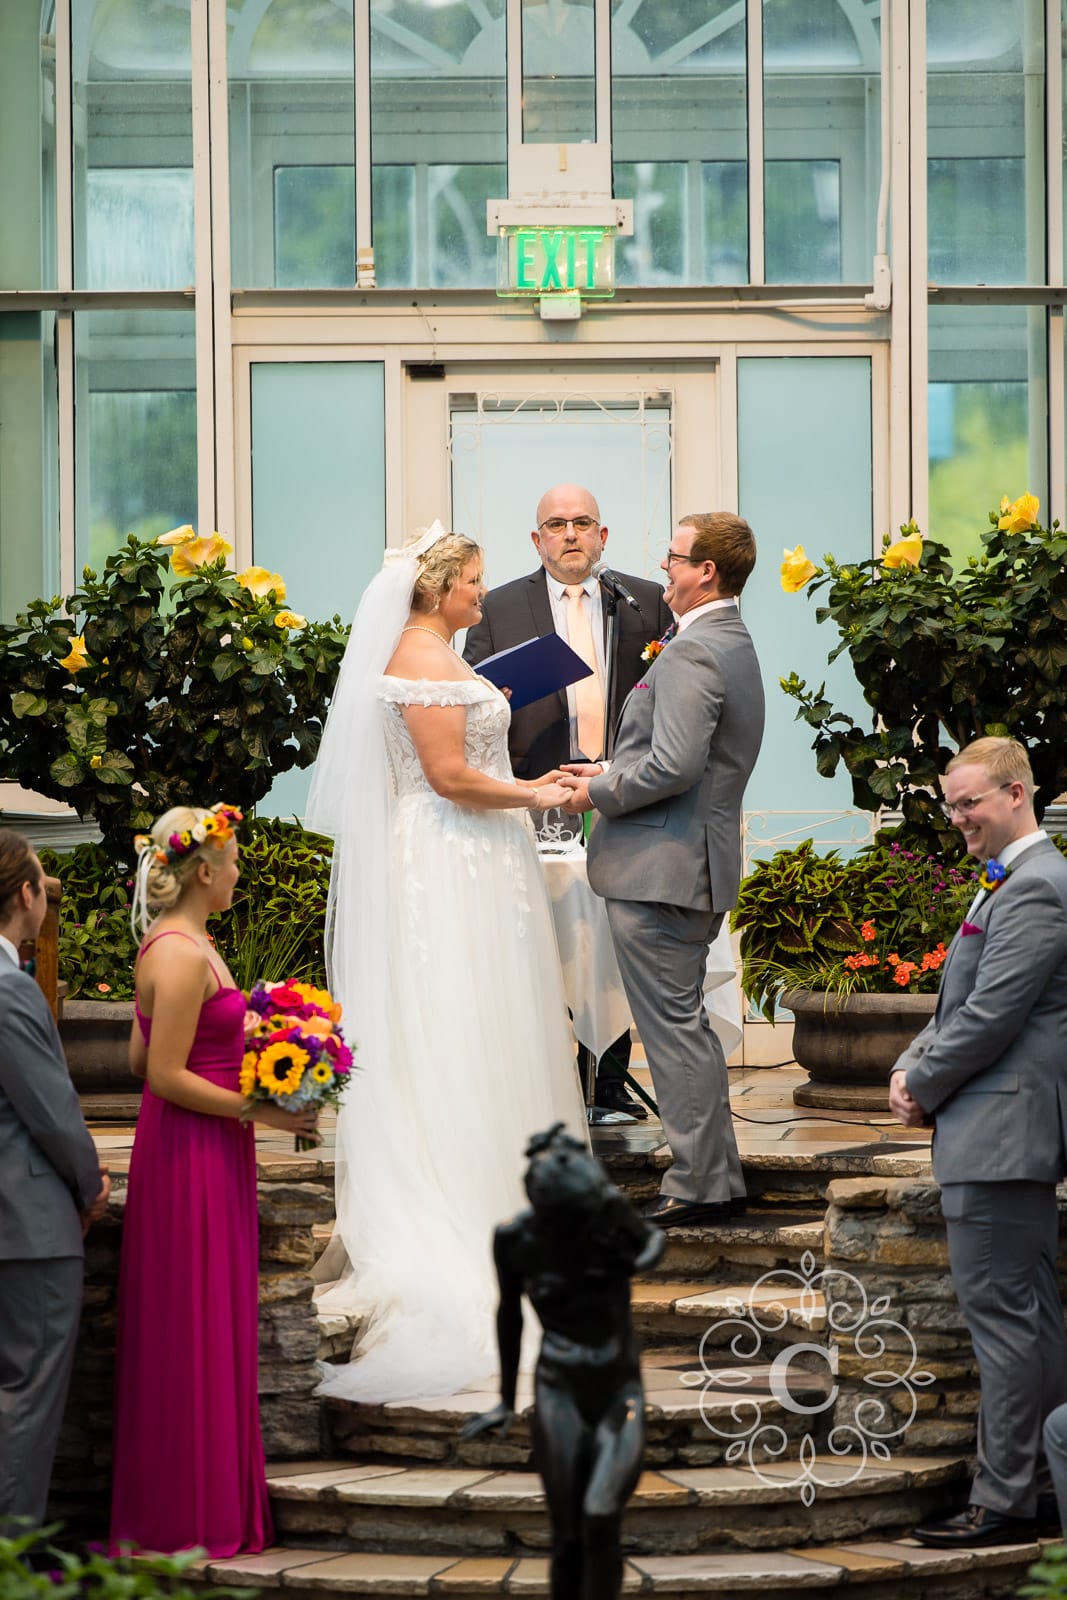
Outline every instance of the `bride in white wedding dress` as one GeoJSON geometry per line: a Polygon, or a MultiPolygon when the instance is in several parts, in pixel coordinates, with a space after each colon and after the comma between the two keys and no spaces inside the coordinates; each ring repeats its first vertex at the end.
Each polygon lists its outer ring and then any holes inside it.
{"type": "Polygon", "coordinates": [[[561,805],[566,794],[549,773],[535,784],[515,784],[507,756],[507,699],[451,650],[450,638],[481,616],[482,558],[476,543],[435,526],[415,544],[391,553],[361,602],[334,695],[309,799],[307,826],[336,836],[326,940],[331,987],[343,1006],[346,1035],[358,1048],[356,1070],[339,1112],[337,1131],[337,1226],[326,1258],[343,1265],[340,1279],[319,1292],[320,1310],[357,1312],[362,1321],[350,1364],[332,1367],[319,1392],[372,1403],[444,1395],[495,1373],[495,1277],[491,1255],[492,1228],[524,1205],[520,1173],[527,1139],[557,1120],[583,1137],[585,1125],[548,901],[526,812],[561,805]]]}

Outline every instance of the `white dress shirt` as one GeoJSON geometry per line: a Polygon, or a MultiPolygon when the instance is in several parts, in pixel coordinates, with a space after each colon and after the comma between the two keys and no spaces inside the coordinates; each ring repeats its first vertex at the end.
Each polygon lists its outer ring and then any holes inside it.
{"type": "Polygon", "coordinates": [[[736,597],[727,597],[709,601],[693,608],[677,618],[677,629],[679,633],[693,622],[711,611],[728,608],[739,610],[736,597]]]}
{"type": "MultiPolygon", "coordinates": [[[[1006,869],[1024,851],[1039,841],[1048,837],[1044,829],[1038,829],[1012,841],[1004,847],[996,858],[1006,869]]],[[[988,892],[985,888],[979,888],[968,909],[965,920],[972,920],[974,912],[983,902],[988,892]]]]}
{"type": "Polygon", "coordinates": [[[8,939],[4,936],[0,935],[0,952],[6,955],[17,968],[21,967],[18,951],[15,945],[8,939]]]}
{"type": "MultiPolygon", "coordinates": [[[[590,575],[581,586],[587,595],[586,603],[601,685],[606,696],[607,678],[604,639],[604,624],[600,585],[596,577],[590,575]]],[[[567,609],[566,588],[575,586],[560,582],[545,569],[545,573],[554,630],[562,638],[570,644],[567,623],[567,609]]],[[[574,691],[574,685],[569,685],[566,690],[569,724],[569,748],[571,759],[575,758],[580,749],[577,733],[577,716],[574,691]]]]}

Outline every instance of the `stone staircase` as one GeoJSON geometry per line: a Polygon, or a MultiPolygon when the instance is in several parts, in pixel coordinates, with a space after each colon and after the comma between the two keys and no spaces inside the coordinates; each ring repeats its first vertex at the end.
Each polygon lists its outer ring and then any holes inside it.
{"type": "MultiPolygon", "coordinates": [[[[878,1144],[821,1157],[755,1154],[744,1162],[752,1201],[747,1218],[717,1228],[673,1230],[657,1271],[634,1285],[634,1317],[643,1342],[649,1438],[644,1473],[624,1519],[625,1594],[830,1597],[847,1588],[870,1600],[969,1600],[1017,1594],[1040,1546],[949,1553],[924,1549],[906,1537],[917,1521],[959,1505],[969,1480],[970,1462],[956,1453],[835,1456],[828,1447],[838,1358],[823,1296],[810,1282],[824,1261],[825,1185],[836,1177],[909,1176],[925,1169],[924,1151],[878,1144]],[[777,1457],[759,1452],[748,1439],[753,1402],[762,1425],[781,1428],[777,1457]],[[752,1352],[752,1320],[760,1322],[759,1350],[752,1352]]],[[[509,1437],[461,1441],[462,1423],[497,1399],[488,1384],[434,1400],[371,1407],[330,1400],[325,1408],[328,1457],[274,1465],[268,1473],[279,1544],[261,1555],[203,1564],[206,1580],[312,1600],[334,1594],[453,1597],[547,1595],[549,1529],[539,1480],[531,1469],[528,1421],[520,1414],[509,1437]]],[[[664,1159],[653,1129],[597,1141],[617,1183],[638,1199],[654,1194],[664,1159]]],[[[342,1318],[323,1321],[321,1355],[343,1360],[354,1331],[342,1318]]],[[[529,1379],[518,1400],[528,1409],[529,1379]]]]}

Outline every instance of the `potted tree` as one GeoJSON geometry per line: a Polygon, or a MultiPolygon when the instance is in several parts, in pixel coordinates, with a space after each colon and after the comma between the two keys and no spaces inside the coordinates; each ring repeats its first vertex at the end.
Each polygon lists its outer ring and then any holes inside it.
{"type": "Polygon", "coordinates": [[[787,593],[825,591],[815,620],[834,623],[840,637],[828,659],[847,652],[872,716],[863,728],[795,674],[781,682],[814,732],[818,772],[830,777],[842,762],[851,777],[855,805],[875,813],[888,809],[902,814],[903,824],[845,862],[835,852],[819,857],[810,842],[758,865],[743,884],[732,924],[741,930],[742,987],[769,1018],[779,1004],[795,1012],[794,1051],[813,1079],[794,1096],[800,1104],[884,1106],[888,1068],[934,1009],[939,966],[973,892],[973,870],[939,808],[938,780],[956,749],[984,734],[1011,734],[1027,745],[1044,803],[1067,787],[1067,718],[1060,679],[1067,662],[1067,535],[1057,524],[1041,527],[1037,499],[1029,493],[991,513],[981,555],[955,569],[948,550],[909,522],[875,559],[843,566],[828,554],[819,568],[800,547],[786,552],[780,574],[787,593]]]}

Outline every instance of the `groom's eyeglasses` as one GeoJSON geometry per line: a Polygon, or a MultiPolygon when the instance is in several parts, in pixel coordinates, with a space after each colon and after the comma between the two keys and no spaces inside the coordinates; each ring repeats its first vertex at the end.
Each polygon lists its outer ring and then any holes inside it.
{"type": "Polygon", "coordinates": [[[939,808],[946,819],[951,821],[954,814],[966,817],[970,815],[981,800],[1003,789],[1010,788],[1013,780],[1009,780],[989,790],[951,802],[941,802],[939,808]]]}
{"type": "Polygon", "coordinates": [[[546,531],[552,534],[557,535],[564,533],[569,525],[579,534],[587,533],[600,526],[596,519],[588,516],[579,516],[566,519],[559,517],[550,518],[539,525],[538,531],[546,531]]]}
{"type": "Polygon", "coordinates": [[[702,558],[696,558],[677,552],[668,549],[665,556],[665,565],[668,571],[673,563],[679,561],[683,561],[689,564],[704,564],[702,558]]]}

